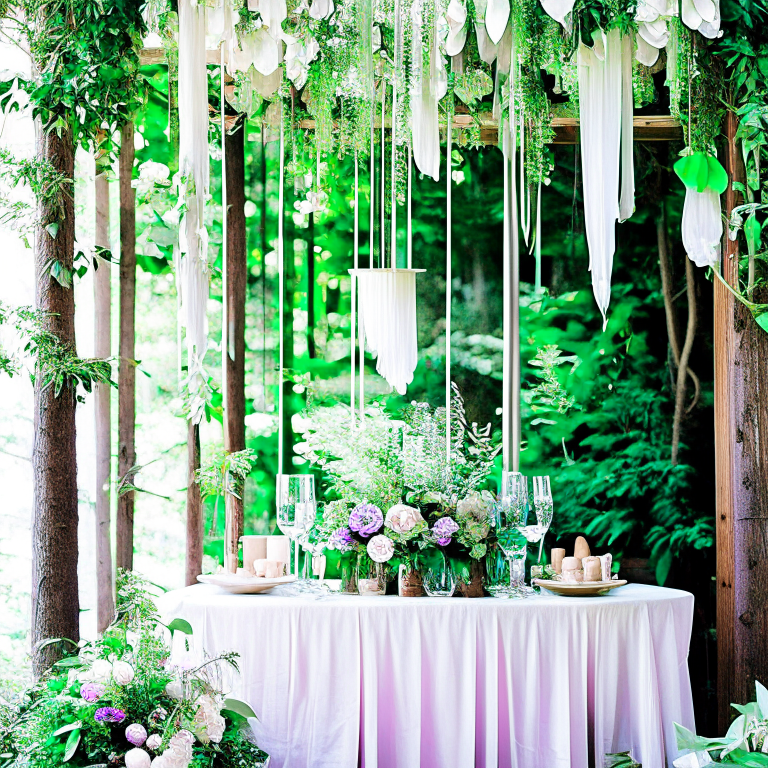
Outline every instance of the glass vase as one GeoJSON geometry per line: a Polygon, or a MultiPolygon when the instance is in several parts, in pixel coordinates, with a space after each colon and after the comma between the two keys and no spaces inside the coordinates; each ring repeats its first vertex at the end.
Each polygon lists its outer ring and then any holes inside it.
{"type": "Polygon", "coordinates": [[[398,571],[398,595],[402,597],[417,597],[424,596],[423,577],[422,573],[413,562],[407,562],[400,565],[398,571]]]}
{"type": "Polygon", "coordinates": [[[511,589],[510,584],[510,561],[506,556],[504,552],[499,546],[494,544],[489,546],[485,558],[485,589],[491,596],[498,597],[507,597],[510,593],[511,589]]]}
{"type": "Polygon", "coordinates": [[[341,578],[341,582],[340,593],[345,594],[358,594],[358,576],[357,563],[352,555],[346,554],[339,559],[339,570],[341,578]]]}
{"type": "Polygon", "coordinates": [[[362,556],[358,561],[357,576],[357,584],[358,594],[362,596],[383,596],[386,592],[386,576],[384,564],[375,562],[366,556],[362,556]]]}
{"type": "Polygon", "coordinates": [[[470,561],[469,582],[458,579],[457,584],[457,590],[461,596],[469,598],[478,598],[484,596],[485,573],[484,562],[473,558],[470,561]]]}

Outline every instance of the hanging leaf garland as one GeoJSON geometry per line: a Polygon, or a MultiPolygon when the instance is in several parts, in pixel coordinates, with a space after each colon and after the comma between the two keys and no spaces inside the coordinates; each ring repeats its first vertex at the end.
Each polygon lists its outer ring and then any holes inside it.
{"type": "Polygon", "coordinates": [[[674,166],[674,171],[688,189],[694,189],[701,194],[707,189],[711,189],[719,195],[724,193],[727,188],[728,182],[727,172],[716,158],[703,152],[699,151],[687,154],[679,159],[674,166]]]}

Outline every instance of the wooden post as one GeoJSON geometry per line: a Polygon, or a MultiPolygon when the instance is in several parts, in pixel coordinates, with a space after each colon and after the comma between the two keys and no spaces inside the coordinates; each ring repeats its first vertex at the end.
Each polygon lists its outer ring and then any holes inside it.
{"type": "MultiPolygon", "coordinates": [[[[244,212],[245,198],[244,128],[242,123],[235,132],[228,135],[225,143],[227,224],[227,287],[228,351],[226,357],[226,395],[224,429],[224,446],[228,454],[245,450],[245,310],[247,279],[246,225],[244,212]]],[[[227,552],[231,552],[236,565],[239,539],[244,530],[244,500],[227,493],[225,501],[226,509],[227,552]]]]}
{"type": "MultiPolygon", "coordinates": [[[[747,308],[716,280],[714,290],[715,410],[716,467],[718,698],[719,726],[723,731],[733,717],[729,702],[744,703],[754,697],[754,681],[768,679],[768,569],[765,553],[768,536],[768,452],[765,447],[765,437],[768,433],[768,399],[762,374],[768,354],[768,335],[758,327],[747,308]]],[[[725,166],[730,180],[743,180],[744,174],[740,150],[735,139],[738,117],[732,112],[727,114],[725,166]]],[[[722,269],[723,278],[738,289],[738,244],[726,237],[722,269]]],[[[729,184],[725,200],[726,216],[742,200],[729,184]]],[[[765,297],[754,296],[752,300],[765,301],[765,297]]]]}
{"type": "Polygon", "coordinates": [[[203,543],[203,509],[200,488],[195,479],[195,472],[201,467],[201,455],[199,425],[195,424],[190,419],[188,423],[188,475],[186,513],[187,518],[185,580],[187,586],[197,583],[197,577],[202,571],[203,543]]]}
{"type": "MultiPolygon", "coordinates": [[[[95,507],[96,541],[97,621],[97,631],[102,633],[114,618],[113,577],[111,546],[111,513],[110,509],[111,461],[111,388],[109,384],[96,384],[94,392],[96,457],[96,502],[95,507]]],[[[94,259],[94,355],[99,358],[111,357],[111,262],[102,259],[97,255],[94,259]]],[[[101,165],[101,158],[97,154],[96,161],[95,194],[95,246],[110,250],[109,182],[106,173],[108,169],[101,165]]]]}
{"type": "MultiPolygon", "coordinates": [[[[134,159],[134,125],[130,121],[122,127],[119,163],[120,189],[120,318],[119,341],[118,398],[118,477],[121,483],[133,483],[136,460],[135,445],[135,319],[136,259],[135,190],[131,187],[134,159]]],[[[117,568],[133,569],[134,492],[129,490],[119,494],[117,504],[116,557],[117,568]]]]}
{"type": "MultiPolygon", "coordinates": [[[[79,639],[78,554],[78,505],[76,443],[76,391],[66,386],[56,397],[53,386],[44,387],[42,377],[37,375],[34,387],[34,439],[32,459],[34,490],[32,536],[32,575],[31,634],[33,670],[38,679],[62,654],[60,648],[51,645],[39,650],[40,641],[56,638],[66,638],[76,643],[79,639]]],[[[39,212],[43,224],[57,220],[60,226],[54,238],[43,226],[36,232],[35,253],[35,306],[45,313],[44,326],[64,344],[75,351],[75,308],[73,287],[65,288],[50,275],[51,260],[57,261],[67,270],[73,269],[75,221],[73,190],[69,188],[63,196],[63,221],[55,213],[55,204],[41,204],[39,212]]],[[[37,127],[37,160],[48,163],[70,180],[74,178],[74,147],[71,132],[64,127],[60,135],[55,131],[44,131],[38,122],[37,127]]]]}

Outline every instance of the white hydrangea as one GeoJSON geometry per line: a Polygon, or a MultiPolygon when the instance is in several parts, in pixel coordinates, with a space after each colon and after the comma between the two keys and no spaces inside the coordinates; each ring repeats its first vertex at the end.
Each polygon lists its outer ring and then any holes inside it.
{"type": "Polygon", "coordinates": [[[151,764],[152,768],[187,768],[192,760],[192,745],[194,742],[194,738],[193,734],[186,730],[181,730],[170,739],[169,746],[161,755],[154,758],[151,764]]]}
{"type": "Polygon", "coordinates": [[[212,742],[217,743],[221,741],[225,728],[225,719],[220,715],[221,705],[217,699],[209,695],[202,695],[196,700],[197,710],[193,722],[193,727],[195,734],[202,743],[212,742]]]}

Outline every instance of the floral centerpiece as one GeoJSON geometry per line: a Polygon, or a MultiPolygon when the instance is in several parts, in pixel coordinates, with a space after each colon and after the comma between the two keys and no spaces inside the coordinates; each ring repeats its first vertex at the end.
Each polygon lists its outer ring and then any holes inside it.
{"type": "Polygon", "coordinates": [[[329,486],[321,524],[315,527],[313,538],[346,557],[369,558],[372,562],[425,567],[439,559],[449,559],[461,579],[469,581],[472,562],[479,563],[484,557],[493,533],[494,494],[488,489],[500,445],[492,438],[490,424],[482,428],[467,422],[463,399],[454,385],[451,412],[451,450],[449,459],[446,450],[446,421],[444,408],[432,409],[427,403],[413,403],[396,416],[388,413],[380,403],[367,407],[363,424],[351,431],[345,406],[318,408],[308,413],[302,442],[296,448],[309,462],[323,470],[329,486]]]}
{"type": "MultiPolygon", "coordinates": [[[[201,663],[172,664],[164,629],[139,577],[123,572],[118,589],[118,621],[108,628],[99,640],[72,648],[76,652],[55,663],[52,670],[26,694],[22,702],[12,710],[7,706],[0,721],[6,722],[9,738],[3,739],[3,767],[50,768],[57,766],[148,768],[256,768],[265,764],[267,756],[256,746],[247,718],[256,716],[246,703],[222,696],[220,679],[227,668],[237,670],[237,654],[204,659],[201,663]]],[[[188,623],[177,619],[167,626],[173,632],[192,633],[188,623]]]]}

